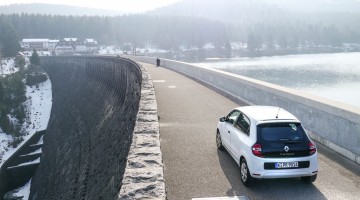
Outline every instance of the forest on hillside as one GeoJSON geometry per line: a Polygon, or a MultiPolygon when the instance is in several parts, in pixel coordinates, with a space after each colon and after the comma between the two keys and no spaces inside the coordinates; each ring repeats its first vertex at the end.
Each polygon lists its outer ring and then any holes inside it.
{"type": "Polygon", "coordinates": [[[339,19],[337,14],[309,14],[302,20],[295,14],[285,18],[286,13],[269,14],[270,12],[263,12],[261,17],[254,17],[262,14],[244,12],[240,15],[232,15],[234,20],[219,19],[188,15],[189,16],[167,15],[159,13],[153,13],[126,15],[113,17],[109,16],[63,16],[57,15],[23,14],[0,15],[0,49],[4,57],[15,55],[20,48],[19,41],[24,38],[43,38],[60,39],[65,37],[88,38],[94,38],[104,45],[122,45],[130,42],[134,47],[152,46],[171,51],[176,51],[181,47],[189,48],[196,47],[201,50],[205,45],[210,43],[218,50],[231,48],[229,42],[237,42],[245,45],[250,52],[279,49],[285,52],[300,48],[305,48],[309,49],[323,47],[335,49],[340,47],[345,43],[360,43],[360,25],[354,21],[360,18],[360,14],[344,14],[343,18],[346,23],[339,19]]]}
{"type": "Polygon", "coordinates": [[[170,49],[175,48],[181,45],[193,45],[200,46],[208,42],[223,43],[228,40],[225,25],[220,22],[200,18],[188,17],[167,17],[140,15],[130,15],[114,17],[84,16],[61,16],[26,14],[13,14],[11,15],[0,15],[0,28],[15,32],[18,39],[27,38],[49,38],[58,39],[66,37],[89,38],[95,38],[102,44],[116,44],[131,43],[137,46],[142,46],[149,43],[164,49],[170,49]]]}

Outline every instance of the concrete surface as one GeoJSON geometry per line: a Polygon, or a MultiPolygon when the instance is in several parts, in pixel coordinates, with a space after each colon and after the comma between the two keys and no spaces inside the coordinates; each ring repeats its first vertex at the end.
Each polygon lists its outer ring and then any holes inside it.
{"type": "MultiPolygon", "coordinates": [[[[192,65],[187,63],[164,59],[161,59],[161,65],[173,70],[187,75],[218,89],[231,96],[249,104],[278,106],[283,108],[294,114],[300,119],[307,130],[311,131],[313,138],[330,148],[345,156],[358,164],[356,159],[360,154],[360,108],[334,101],[326,99],[313,95],[268,83],[250,78],[218,70],[205,68],[192,65]]],[[[155,63],[155,58],[143,57],[131,57],[136,60],[151,63],[155,63]]]]}
{"type": "Polygon", "coordinates": [[[52,83],[53,104],[48,127],[45,135],[40,165],[35,175],[32,179],[30,198],[34,200],[39,199],[53,200],[58,199],[104,199],[109,200],[118,198],[118,194],[121,186],[127,158],[130,147],[139,106],[141,83],[141,72],[137,65],[129,61],[112,58],[90,57],[42,57],[42,64],[52,83]]]}
{"type": "Polygon", "coordinates": [[[297,178],[285,179],[259,180],[250,188],[244,187],[241,182],[239,168],[235,162],[226,151],[218,151],[215,142],[216,125],[219,118],[225,115],[233,108],[240,105],[192,80],[165,68],[143,63],[142,64],[148,69],[154,82],[159,114],[161,150],[163,155],[165,181],[168,200],[187,200],[195,198],[243,196],[253,199],[351,199],[357,199],[360,195],[360,170],[358,165],[323,146],[318,143],[319,159],[319,171],[318,178],[314,184],[305,184],[297,178]]]}

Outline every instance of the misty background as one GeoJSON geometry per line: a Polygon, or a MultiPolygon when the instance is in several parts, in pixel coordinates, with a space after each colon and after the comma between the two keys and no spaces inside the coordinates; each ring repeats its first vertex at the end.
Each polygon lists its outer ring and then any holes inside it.
{"type": "Polygon", "coordinates": [[[287,54],[356,51],[360,50],[359,46],[352,44],[360,44],[360,0],[195,0],[183,0],[168,6],[137,14],[124,14],[123,12],[70,6],[43,4],[17,4],[0,7],[0,43],[3,56],[10,56],[17,52],[21,47],[15,43],[24,38],[49,38],[58,39],[66,37],[93,38],[105,45],[117,45],[125,51],[130,51],[136,48],[156,47],[168,51],[163,57],[175,58],[202,59],[208,57],[222,57],[226,58],[244,56],[280,55],[287,54]]]}

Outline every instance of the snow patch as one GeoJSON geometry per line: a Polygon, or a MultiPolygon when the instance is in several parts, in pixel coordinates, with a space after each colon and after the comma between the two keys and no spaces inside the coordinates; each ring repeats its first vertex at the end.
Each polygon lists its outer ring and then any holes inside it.
{"type": "Polygon", "coordinates": [[[22,155],[20,156],[27,156],[32,155],[41,154],[42,152],[42,148],[39,148],[39,149],[35,151],[28,154],[22,155]]]}
{"type": "MultiPolygon", "coordinates": [[[[131,55],[133,52],[132,50],[128,51],[121,50],[119,47],[113,46],[104,46],[100,48],[99,53],[101,55],[108,55],[106,54],[114,55],[123,54],[127,54],[131,55]]],[[[136,53],[139,54],[157,53],[164,53],[168,52],[168,51],[161,49],[160,49],[153,47],[146,47],[144,48],[136,48],[136,53]]]]}
{"type": "Polygon", "coordinates": [[[14,73],[18,71],[19,71],[19,69],[15,67],[15,59],[13,58],[7,58],[9,59],[2,60],[0,64],[0,72],[2,77],[6,76],[6,75],[14,73]]]}
{"type": "Polygon", "coordinates": [[[29,146],[34,146],[43,145],[43,139],[44,135],[42,135],[38,142],[35,144],[29,146]]]}
{"type": "Polygon", "coordinates": [[[40,158],[37,159],[32,161],[27,162],[14,166],[8,167],[8,169],[17,168],[17,167],[26,166],[34,164],[39,164],[40,162],[40,158]]]}
{"type": "Polygon", "coordinates": [[[100,55],[111,54],[123,54],[124,51],[119,48],[118,48],[114,46],[104,46],[106,47],[101,47],[100,51],[99,49],[99,53],[100,55]]]}
{"type": "Polygon", "coordinates": [[[27,110],[26,110],[30,123],[26,124],[26,132],[32,135],[39,131],[46,130],[50,116],[52,104],[52,87],[50,79],[47,79],[46,81],[38,84],[38,86],[26,86],[26,95],[28,99],[25,103],[27,110]]]}

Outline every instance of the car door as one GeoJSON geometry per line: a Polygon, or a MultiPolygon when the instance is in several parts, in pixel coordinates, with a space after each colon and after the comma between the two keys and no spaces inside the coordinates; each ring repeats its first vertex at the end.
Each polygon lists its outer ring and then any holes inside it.
{"type": "Polygon", "coordinates": [[[231,139],[230,137],[231,143],[231,148],[233,152],[236,161],[240,161],[240,157],[244,152],[244,148],[247,148],[247,144],[249,140],[250,128],[250,120],[247,116],[242,113],[240,113],[238,118],[237,119],[234,124],[234,129],[235,129],[231,135],[231,139]]]}
{"type": "Polygon", "coordinates": [[[234,134],[236,130],[234,126],[234,124],[240,114],[240,111],[236,110],[233,110],[226,116],[225,120],[224,129],[222,132],[223,132],[222,137],[223,142],[224,142],[226,147],[227,147],[230,154],[234,155],[233,149],[231,147],[231,134],[234,134]]]}

